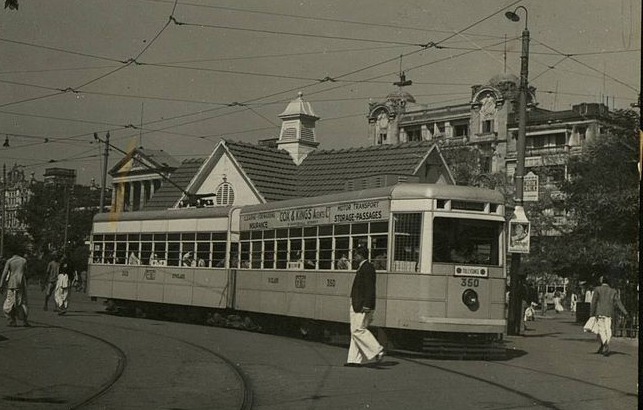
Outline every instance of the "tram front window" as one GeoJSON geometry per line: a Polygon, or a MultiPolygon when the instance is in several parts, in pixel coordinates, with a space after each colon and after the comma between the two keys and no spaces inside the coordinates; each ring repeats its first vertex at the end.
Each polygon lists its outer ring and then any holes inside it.
{"type": "Polygon", "coordinates": [[[467,264],[500,265],[499,250],[500,233],[503,227],[501,222],[454,218],[436,217],[433,222],[433,261],[438,262],[467,264]]]}

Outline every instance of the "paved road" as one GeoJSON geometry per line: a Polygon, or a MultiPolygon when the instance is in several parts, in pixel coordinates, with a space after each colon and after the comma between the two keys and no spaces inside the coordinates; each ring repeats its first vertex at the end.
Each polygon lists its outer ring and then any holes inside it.
{"type": "Polygon", "coordinates": [[[113,316],[100,313],[103,305],[73,292],[69,315],[62,316],[40,310],[43,295],[34,288],[30,296],[34,328],[0,328],[0,408],[94,408],[98,409],[147,408],[211,408],[234,409],[243,405],[243,381],[234,372],[239,370],[249,383],[252,405],[254,409],[415,409],[422,408],[481,409],[532,408],[565,409],[637,409],[638,344],[632,339],[618,339],[613,342],[613,353],[609,358],[594,354],[597,346],[592,335],[585,334],[568,313],[538,318],[524,336],[508,337],[509,359],[495,362],[426,359],[412,355],[392,354],[377,368],[345,368],[346,347],[305,341],[293,338],[212,327],[113,316]],[[100,393],[103,388],[105,393],[84,404],[88,397],[100,393]]]}

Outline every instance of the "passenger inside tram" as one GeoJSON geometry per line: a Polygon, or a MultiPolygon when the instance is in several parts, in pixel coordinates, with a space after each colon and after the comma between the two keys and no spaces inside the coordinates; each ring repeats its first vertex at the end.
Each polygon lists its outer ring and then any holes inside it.
{"type": "Polygon", "coordinates": [[[349,261],[345,253],[342,253],[336,264],[336,268],[339,270],[349,270],[351,266],[349,261]]]}

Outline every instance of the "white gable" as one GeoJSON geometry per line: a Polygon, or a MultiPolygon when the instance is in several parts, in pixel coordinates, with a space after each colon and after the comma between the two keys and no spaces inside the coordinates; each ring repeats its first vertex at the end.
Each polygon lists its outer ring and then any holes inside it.
{"type": "Polygon", "coordinates": [[[215,193],[220,184],[224,182],[224,178],[233,187],[235,199],[233,205],[250,205],[263,203],[251,187],[247,178],[240,170],[230,156],[228,150],[221,150],[222,154],[210,172],[205,178],[203,182],[198,188],[196,194],[202,194],[215,193]]]}

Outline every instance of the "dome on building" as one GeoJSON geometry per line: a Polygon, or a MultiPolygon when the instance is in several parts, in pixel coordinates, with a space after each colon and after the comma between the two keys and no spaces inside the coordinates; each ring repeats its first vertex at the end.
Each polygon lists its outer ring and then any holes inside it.
{"type": "Polygon", "coordinates": [[[489,84],[492,85],[497,85],[503,83],[510,82],[515,84],[518,85],[520,81],[520,79],[516,76],[512,74],[506,73],[502,73],[497,75],[496,75],[490,79],[489,84]]]}
{"type": "Polygon", "coordinates": [[[278,116],[281,118],[304,116],[313,117],[311,118],[320,119],[314,112],[309,102],[303,100],[303,93],[299,92],[297,98],[291,101],[283,112],[278,116]]]}
{"type": "Polygon", "coordinates": [[[415,103],[416,101],[414,97],[409,93],[400,89],[399,89],[387,95],[386,99],[388,100],[395,101],[404,101],[407,103],[415,103]]]}

